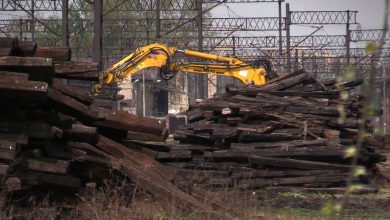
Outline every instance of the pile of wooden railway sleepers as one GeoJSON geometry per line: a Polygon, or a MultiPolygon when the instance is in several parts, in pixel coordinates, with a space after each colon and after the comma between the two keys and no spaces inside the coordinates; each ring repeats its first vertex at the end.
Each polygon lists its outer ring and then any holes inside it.
{"type": "MultiPolygon", "coordinates": [[[[273,188],[291,186],[313,188],[331,188],[336,191],[345,186],[350,169],[351,159],[345,158],[346,150],[357,143],[360,119],[366,98],[355,89],[363,81],[359,79],[341,83],[331,80],[320,82],[304,71],[297,71],[293,73],[269,82],[262,87],[228,87],[227,94],[191,105],[187,113],[189,124],[175,132],[174,138],[181,143],[171,147],[163,152],[150,152],[159,161],[182,169],[183,177],[193,183],[225,187],[237,187],[245,189],[254,189],[268,187],[273,188]]],[[[376,164],[385,160],[384,156],[378,153],[375,149],[384,147],[385,139],[376,137],[371,134],[373,129],[372,124],[367,120],[363,125],[368,133],[359,152],[358,164],[367,170],[366,174],[353,178],[353,182],[370,183],[377,170],[376,164]]],[[[369,187],[368,192],[376,189],[369,187]]]]}
{"type": "Polygon", "coordinates": [[[26,201],[30,195],[40,196],[51,190],[56,197],[60,195],[71,196],[83,191],[87,183],[92,182],[99,184],[105,179],[110,179],[115,174],[128,179],[154,195],[170,202],[179,201],[179,204],[200,208],[205,206],[175,186],[172,181],[177,173],[174,168],[163,165],[136,149],[141,148],[135,143],[129,143],[125,146],[119,142],[125,140],[143,140],[164,141],[168,135],[164,122],[156,119],[141,117],[130,114],[92,106],[94,96],[83,93],[71,86],[64,83],[63,79],[70,75],[74,78],[85,75],[94,75],[95,79],[98,71],[89,71],[97,64],[91,63],[81,63],[70,61],[69,48],[54,48],[36,49],[32,57],[13,53],[13,49],[7,49],[15,46],[15,40],[6,39],[13,43],[5,44],[0,38],[1,51],[8,51],[5,56],[0,56],[0,181],[0,205],[4,205],[4,201],[26,201]],[[13,198],[5,200],[6,196],[13,198]]]}

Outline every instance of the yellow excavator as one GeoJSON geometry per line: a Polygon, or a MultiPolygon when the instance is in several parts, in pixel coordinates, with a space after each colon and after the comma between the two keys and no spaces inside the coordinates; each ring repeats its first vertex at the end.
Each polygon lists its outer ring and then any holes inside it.
{"type": "Polygon", "coordinates": [[[157,43],[135,49],[137,50],[116,63],[109,69],[101,72],[99,76],[99,83],[93,85],[92,90],[96,94],[106,85],[110,85],[122,80],[134,74],[143,69],[155,67],[160,68],[160,74],[163,79],[168,80],[172,78],[177,72],[185,72],[207,74],[212,74],[223,75],[238,78],[243,84],[249,84],[260,85],[265,84],[267,78],[273,77],[275,73],[273,72],[271,63],[266,60],[255,62],[251,65],[237,58],[231,57],[225,57],[186,49],[182,50],[178,49],[175,47],[170,47],[163,44],[157,43]],[[173,56],[178,53],[181,53],[189,57],[193,57],[216,62],[207,64],[203,63],[185,63],[172,61],[173,56]]]}

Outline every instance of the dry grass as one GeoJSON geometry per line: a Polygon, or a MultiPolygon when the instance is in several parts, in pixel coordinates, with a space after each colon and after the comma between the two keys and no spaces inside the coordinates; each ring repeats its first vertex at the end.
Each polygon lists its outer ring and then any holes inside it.
{"type": "MultiPolygon", "coordinates": [[[[78,219],[83,220],[96,219],[100,220],[113,219],[142,219],[159,220],[182,219],[198,220],[209,219],[235,219],[239,220],[260,219],[289,219],[293,220],[310,219],[328,219],[321,215],[319,210],[324,203],[330,199],[330,196],[318,195],[308,195],[293,193],[273,193],[261,191],[257,192],[245,192],[231,189],[221,190],[209,190],[200,192],[204,197],[204,202],[219,207],[219,210],[223,210],[233,217],[227,218],[225,214],[218,218],[207,210],[201,212],[178,209],[177,206],[168,205],[164,202],[156,199],[131,183],[124,181],[113,181],[105,183],[102,187],[96,188],[92,184],[87,187],[87,190],[79,195],[77,202],[62,202],[54,201],[48,196],[38,201],[32,197],[29,200],[29,207],[22,209],[16,205],[7,207],[7,212],[4,212],[1,219],[36,219],[40,220],[55,219],[78,219]],[[316,206],[310,206],[310,204],[316,204],[316,206]]],[[[386,219],[390,214],[380,209],[376,215],[368,215],[358,211],[353,215],[349,215],[344,219],[386,219]]],[[[365,201],[372,200],[367,197],[365,201]]]]}

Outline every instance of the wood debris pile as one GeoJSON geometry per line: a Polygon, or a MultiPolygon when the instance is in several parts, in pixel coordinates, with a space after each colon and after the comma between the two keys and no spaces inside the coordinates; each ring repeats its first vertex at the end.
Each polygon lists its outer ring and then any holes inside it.
{"type": "Polygon", "coordinates": [[[97,79],[97,69],[92,71],[97,65],[93,63],[81,63],[70,61],[69,48],[38,48],[28,56],[13,53],[16,39],[0,39],[0,43],[2,54],[7,56],[0,56],[0,161],[1,195],[6,195],[12,199],[2,196],[0,205],[4,205],[4,201],[17,201],[21,203],[29,198],[25,195],[43,195],[49,191],[54,192],[56,196],[63,195],[68,196],[75,195],[82,192],[88,182],[100,183],[105,179],[111,179],[114,172],[130,180],[152,194],[165,200],[169,203],[175,201],[179,204],[199,209],[205,208],[203,204],[175,186],[172,181],[176,174],[176,169],[163,165],[141,152],[137,151],[138,145],[130,142],[125,146],[119,142],[126,140],[143,140],[164,141],[168,134],[163,121],[151,118],[141,117],[124,112],[113,111],[92,106],[93,96],[81,92],[73,87],[63,83],[62,78],[81,79],[91,75],[97,79]]]}
{"type": "MultiPolygon", "coordinates": [[[[227,94],[191,105],[187,114],[189,124],[175,133],[174,138],[181,143],[170,148],[167,152],[155,154],[157,160],[185,170],[189,175],[185,176],[199,184],[225,187],[229,186],[247,189],[255,189],[267,187],[297,186],[312,188],[324,188],[345,187],[347,178],[351,168],[351,162],[349,158],[345,158],[347,149],[356,144],[360,125],[359,123],[365,99],[355,88],[362,83],[362,79],[338,84],[335,80],[319,82],[304,71],[297,71],[293,73],[269,82],[261,87],[227,88],[227,94]]],[[[384,147],[387,141],[370,135],[373,129],[371,122],[367,121],[363,125],[369,133],[366,137],[360,150],[358,164],[368,169],[366,174],[354,178],[355,182],[370,183],[377,170],[376,164],[387,159],[376,150],[384,147]]]]}

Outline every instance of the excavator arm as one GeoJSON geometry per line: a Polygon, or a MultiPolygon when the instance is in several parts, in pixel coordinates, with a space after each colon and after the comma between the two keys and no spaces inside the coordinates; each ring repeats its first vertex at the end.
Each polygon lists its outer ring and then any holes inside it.
{"type": "Polygon", "coordinates": [[[228,65],[210,64],[206,64],[198,63],[200,64],[192,63],[188,64],[176,63],[172,63],[170,69],[177,70],[181,72],[185,72],[205,74],[210,74],[223,75],[233,77],[238,79],[244,84],[251,84],[260,85],[265,84],[265,78],[266,72],[264,68],[254,68],[248,65],[228,65]]]}
{"type": "Polygon", "coordinates": [[[167,65],[171,56],[176,52],[176,48],[172,47],[168,47],[164,45],[160,44],[152,44],[147,46],[138,48],[136,51],[121,60],[113,65],[110,69],[100,72],[99,77],[99,83],[95,84],[92,88],[94,93],[97,94],[102,89],[104,85],[110,85],[122,80],[134,74],[143,69],[148,68],[154,67],[161,68],[167,65]]]}
{"type": "Polygon", "coordinates": [[[97,93],[102,89],[104,85],[110,85],[122,80],[134,74],[143,69],[147,68],[156,67],[161,69],[163,78],[168,79],[172,78],[177,72],[187,72],[207,74],[213,74],[224,75],[237,78],[245,84],[250,84],[261,85],[265,83],[266,70],[262,67],[254,67],[236,58],[226,57],[189,50],[179,50],[175,47],[169,47],[165,45],[156,43],[143,47],[139,48],[133,53],[124,58],[115,64],[109,69],[100,73],[99,78],[99,82],[93,86],[93,92],[97,93]],[[194,57],[218,62],[223,64],[214,64],[192,63],[185,64],[181,62],[172,62],[171,57],[178,52],[190,57],[194,57]]]}

